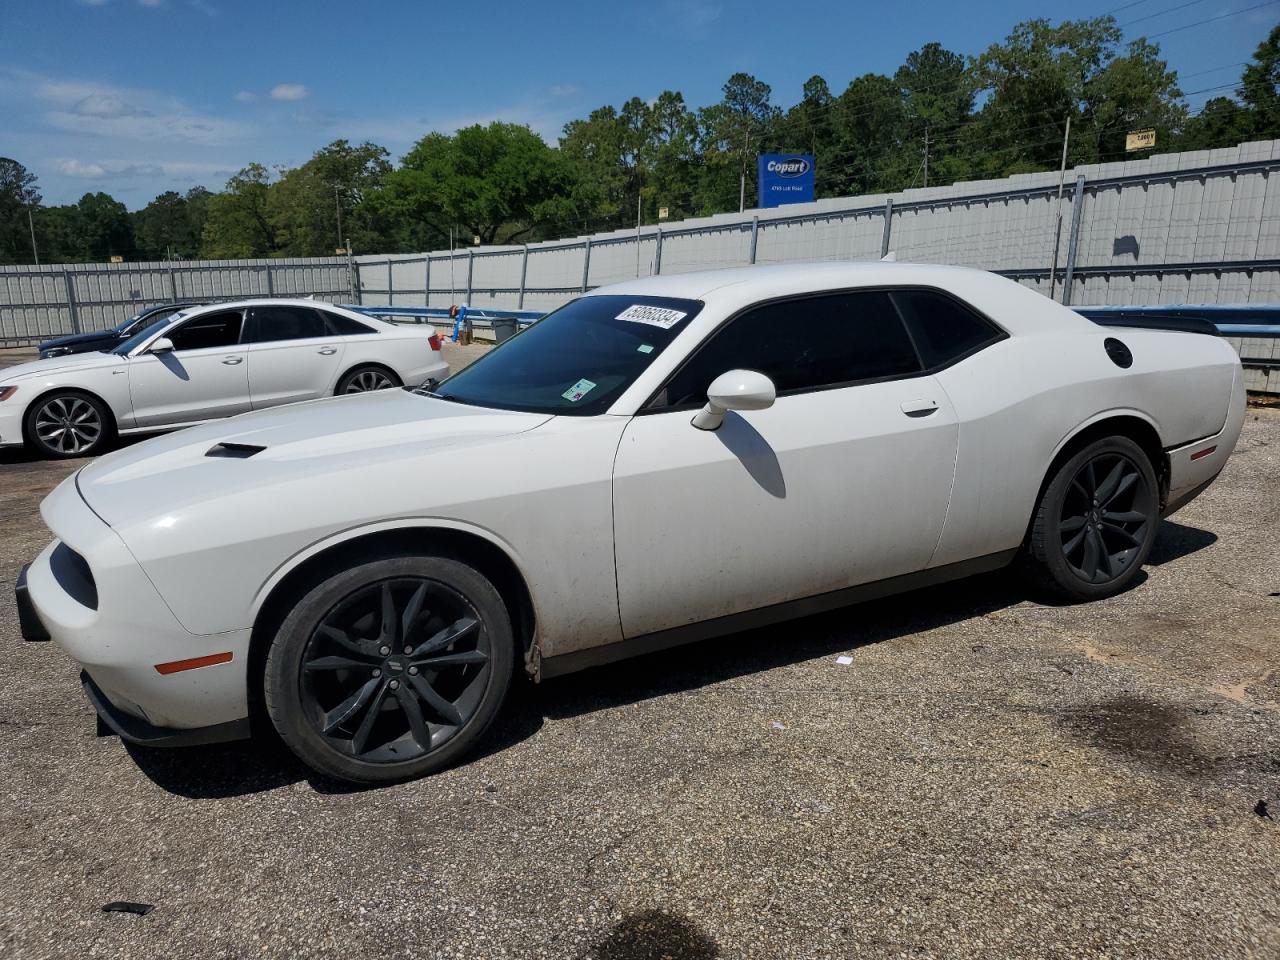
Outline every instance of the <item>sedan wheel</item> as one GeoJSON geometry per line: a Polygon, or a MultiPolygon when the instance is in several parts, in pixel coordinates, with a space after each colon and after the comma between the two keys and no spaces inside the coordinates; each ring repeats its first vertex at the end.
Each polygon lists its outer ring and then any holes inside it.
{"type": "Polygon", "coordinates": [[[1134,578],[1151,550],[1159,520],[1159,504],[1155,474],[1144,451],[1127,437],[1112,437],[1094,442],[1061,465],[1045,488],[1034,520],[1028,545],[1028,570],[1041,585],[1062,598],[1077,600],[1099,599],[1122,591],[1134,578]]]}
{"type": "Polygon", "coordinates": [[[109,415],[101,403],[85,395],[74,393],[60,393],[44,398],[29,411],[27,417],[27,437],[34,448],[47,457],[68,458],[90,455],[99,452],[111,435],[113,425],[109,415]]]}
{"type": "Polygon", "coordinates": [[[393,782],[440,769],[469,749],[493,719],[509,685],[514,657],[510,625],[505,608],[493,585],[474,569],[450,559],[423,557],[376,561],[335,576],[308,594],[285,622],[269,654],[265,685],[269,714],[282,737],[303,760],[321,772],[357,782],[393,782]]]}
{"type": "Polygon", "coordinates": [[[364,367],[353,371],[347,374],[339,385],[336,394],[350,394],[388,389],[399,386],[399,381],[386,371],[378,368],[364,367]]]}

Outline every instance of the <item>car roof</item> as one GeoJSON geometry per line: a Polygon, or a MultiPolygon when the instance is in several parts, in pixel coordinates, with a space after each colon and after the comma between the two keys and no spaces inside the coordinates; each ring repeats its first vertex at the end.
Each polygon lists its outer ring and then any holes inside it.
{"type": "Polygon", "coordinates": [[[732,294],[736,300],[740,295],[761,299],[807,289],[817,290],[850,287],[908,284],[932,286],[948,286],[957,276],[990,277],[989,273],[968,268],[943,265],[877,261],[865,262],[843,261],[760,265],[647,277],[598,288],[590,295],[637,294],[705,300],[728,287],[736,287],[732,294]]]}
{"type": "Polygon", "coordinates": [[[1064,328],[1080,328],[1089,321],[1033,289],[988,271],[947,265],[882,261],[860,262],[846,261],[763,265],[640,278],[594,289],[588,296],[615,295],[669,297],[704,301],[711,322],[725,313],[773,299],[846,289],[908,286],[938,289],[952,294],[981,311],[1011,333],[1032,335],[1064,328]]]}
{"type": "Polygon", "coordinates": [[[184,318],[201,315],[219,310],[235,310],[251,308],[257,306],[293,306],[311,308],[320,308],[341,314],[376,328],[388,328],[395,330],[400,328],[378,318],[346,309],[336,304],[325,301],[301,298],[291,298],[264,297],[207,303],[190,310],[184,311],[184,318]]]}

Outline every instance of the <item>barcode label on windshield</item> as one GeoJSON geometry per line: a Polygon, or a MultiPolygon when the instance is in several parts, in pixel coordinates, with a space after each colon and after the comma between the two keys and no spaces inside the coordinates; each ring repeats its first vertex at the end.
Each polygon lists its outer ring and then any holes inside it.
{"type": "Polygon", "coordinates": [[[616,319],[652,325],[664,329],[669,329],[675,324],[684,318],[687,314],[681,311],[653,306],[636,304],[629,307],[617,316],[616,319]]]}

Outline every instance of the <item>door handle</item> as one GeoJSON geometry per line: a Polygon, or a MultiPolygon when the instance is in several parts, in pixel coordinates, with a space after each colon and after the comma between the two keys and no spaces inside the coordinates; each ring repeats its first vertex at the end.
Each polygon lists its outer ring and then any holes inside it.
{"type": "Polygon", "coordinates": [[[321,355],[327,356],[335,354],[338,350],[334,347],[326,347],[321,349],[317,352],[321,355]]]}
{"type": "Polygon", "coordinates": [[[903,402],[900,407],[903,413],[910,417],[919,418],[931,415],[939,409],[939,404],[934,400],[923,398],[919,398],[903,402]]]}
{"type": "Polygon", "coordinates": [[[243,357],[235,356],[225,357],[222,363],[226,365],[235,365],[243,362],[243,357]]]}

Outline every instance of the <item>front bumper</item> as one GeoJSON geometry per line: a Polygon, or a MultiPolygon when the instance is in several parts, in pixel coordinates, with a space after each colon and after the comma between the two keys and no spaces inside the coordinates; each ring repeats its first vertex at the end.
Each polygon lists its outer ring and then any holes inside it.
{"type": "Polygon", "coordinates": [[[50,636],[40,619],[31,600],[27,583],[29,564],[22,567],[15,585],[15,600],[18,614],[21,635],[24,640],[32,642],[50,641],[50,636]]]}
{"type": "Polygon", "coordinates": [[[16,589],[24,636],[36,636],[42,630],[81,666],[93,685],[85,689],[106,724],[122,736],[140,743],[206,743],[248,735],[246,670],[250,633],[248,629],[203,636],[192,634],[181,626],[120,537],[88,508],[69,477],[41,504],[46,523],[60,539],[53,541],[25,570],[16,589]],[[230,662],[162,674],[157,665],[229,652],[230,662]],[[63,559],[68,551],[78,553],[92,582],[92,593],[73,580],[63,559]]]}
{"type": "Polygon", "coordinates": [[[160,727],[127,713],[114,705],[86,671],[82,671],[80,677],[85,694],[95,709],[103,725],[123,740],[148,747],[177,747],[207,745],[245,739],[250,736],[250,723],[248,718],[197,728],[177,729],[160,727]]]}

